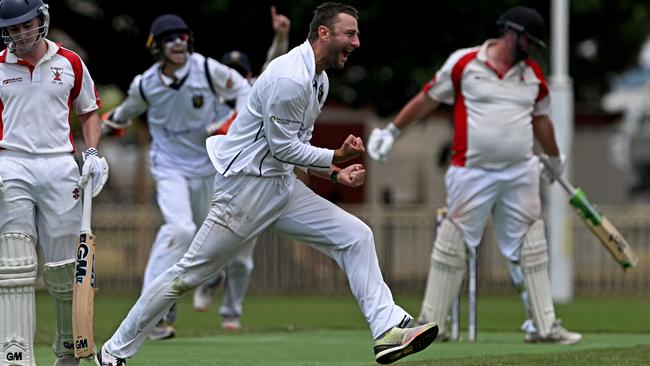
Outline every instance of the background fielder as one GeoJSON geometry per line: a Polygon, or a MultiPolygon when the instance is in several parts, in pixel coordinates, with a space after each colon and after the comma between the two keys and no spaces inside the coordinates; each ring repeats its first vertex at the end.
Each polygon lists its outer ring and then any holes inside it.
{"type": "MultiPolygon", "coordinates": [[[[104,123],[112,128],[124,128],[132,119],[147,111],[147,119],[152,141],[150,149],[150,170],[156,184],[157,201],[164,219],[152,246],[144,276],[143,289],[147,288],[156,277],[177,262],[187,250],[198,228],[208,213],[215,171],[206,154],[205,143],[211,125],[223,116],[224,100],[235,100],[235,109],[240,110],[245,104],[250,88],[249,83],[236,71],[214,60],[192,51],[192,32],[180,16],[168,14],[157,17],[152,24],[147,47],[158,61],[142,74],[135,77],[129,89],[127,97],[108,117],[104,123]]],[[[172,326],[175,320],[176,312],[174,307],[151,332],[150,339],[156,340],[173,337],[175,332],[172,326]]]]}
{"type": "MultiPolygon", "coordinates": [[[[193,297],[193,308],[198,311],[207,311],[213,302],[215,293],[218,287],[225,281],[223,298],[219,312],[222,318],[222,328],[226,330],[238,330],[241,326],[240,320],[243,310],[243,303],[250,281],[254,265],[253,257],[255,245],[253,242],[250,246],[234,257],[218,275],[198,287],[195,291],[193,297]]],[[[267,60],[261,68],[262,72],[272,60],[288,51],[288,37],[290,29],[290,20],[285,16],[277,13],[276,8],[272,5],[271,10],[272,24],[275,34],[272,44],[267,53],[267,60]]],[[[247,79],[251,85],[255,82],[249,57],[246,53],[237,50],[233,50],[224,54],[220,60],[224,64],[234,69],[247,79]]]]}

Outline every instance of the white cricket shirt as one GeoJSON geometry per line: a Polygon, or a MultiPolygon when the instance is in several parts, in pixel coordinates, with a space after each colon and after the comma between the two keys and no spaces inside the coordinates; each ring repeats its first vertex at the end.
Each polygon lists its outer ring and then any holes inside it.
{"type": "Polygon", "coordinates": [[[273,60],[253,85],[246,106],[238,115],[227,134],[210,137],[206,143],[209,156],[218,172],[225,176],[240,174],[269,177],[289,174],[295,165],[316,170],[328,170],[332,162],[334,151],[329,149],[314,147],[309,144],[314,128],[314,123],[321,110],[327,96],[329,87],[328,77],[324,71],[317,75],[315,71],[315,57],[311,44],[307,41],[286,54],[273,60]]]}
{"type": "Polygon", "coordinates": [[[206,153],[205,139],[209,136],[205,128],[217,119],[219,105],[223,104],[223,100],[236,100],[236,108],[243,109],[250,89],[249,82],[234,70],[212,59],[207,60],[210,81],[206,74],[206,58],[198,53],[191,53],[185,66],[176,72],[177,82],[161,73],[161,63],[156,63],[141,75],[136,76],[129,89],[128,96],[114,111],[114,118],[119,121],[130,120],[147,110],[147,119],[152,140],[150,148],[151,165],[173,168],[182,172],[187,176],[205,176],[214,174],[214,169],[206,153]]]}
{"type": "Polygon", "coordinates": [[[487,47],[496,40],[487,40],[482,46],[459,50],[453,53],[431,81],[423,89],[429,97],[439,102],[454,105],[454,131],[452,165],[483,168],[493,170],[500,169],[526,160],[533,155],[533,134],[531,121],[533,117],[548,114],[550,99],[547,85],[540,67],[536,62],[529,58],[515,65],[503,75],[499,75],[487,62],[487,47]]]}
{"type": "Polygon", "coordinates": [[[88,113],[97,110],[101,104],[92,79],[85,65],[77,54],[46,39],[48,49],[37,65],[31,65],[6,49],[0,55],[0,148],[36,154],[45,154],[75,152],[70,127],[71,109],[78,115],[88,113]]]}

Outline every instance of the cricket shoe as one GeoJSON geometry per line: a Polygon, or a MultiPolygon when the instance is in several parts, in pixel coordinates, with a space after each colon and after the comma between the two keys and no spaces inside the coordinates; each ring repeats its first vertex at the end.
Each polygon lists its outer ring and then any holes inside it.
{"type": "Polygon", "coordinates": [[[229,331],[236,331],[240,329],[241,325],[240,321],[238,317],[224,317],[221,325],[222,329],[229,331]]]}
{"type": "Polygon", "coordinates": [[[158,340],[162,340],[172,338],[175,336],[175,332],[174,328],[163,320],[160,320],[152,330],[148,336],[148,339],[154,341],[158,340]]]}
{"type": "Polygon", "coordinates": [[[561,320],[556,320],[551,327],[550,333],[545,337],[541,337],[538,332],[530,333],[526,333],[523,340],[527,343],[552,343],[564,345],[569,345],[578,343],[582,339],[582,335],[580,333],[568,331],[568,330],[561,326],[561,320]]]}
{"type": "Polygon", "coordinates": [[[212,304],[214,300],[214,296],[221,283],[223,283],[226,275],[225,270],[221,269],[215,277],[202,284],[198,286],[194,292],[193,297],[193,307],[195,311],[200,312],[204,312],[208,311],[212,304]]]}
{"type": "Polygon", "coordinates": [[[390,364],[404,357],[422,350],[429,346],[435,339],[438,333],[438,325],[435,323],[428,323],[423,325],[410,328],[397,326],[392,328],[384,333],[384,334],[374,341],[374,349],[376,362],[380,364],[390,364]]]}
{"type": "Polygon", "coordinates": [[[114,356],[109,353],[102,347],[100,352],[95,353],[95,361],[97,366],[127,366],[125,359],[114,356]]]}
{"type": "MultiPolygon", "coordinates": [[[[451,338],[449,334],[445,332],[440,331],[440,327],[439,326],[439,331],[435,339],[436,339],[437,342],[446,342],[451,341],[451,338]]],[[[422,319],[418,319],[414,324],[416,325],[414,326],[421,326],[427,324],[431,322],[422,319]]],[[[449,329],[450,325],[447,325],[446,329],[449,329]]]]}

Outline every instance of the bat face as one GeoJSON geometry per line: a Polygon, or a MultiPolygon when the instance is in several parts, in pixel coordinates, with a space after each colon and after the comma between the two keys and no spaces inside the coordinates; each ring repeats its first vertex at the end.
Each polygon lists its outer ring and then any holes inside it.
{"type": "Polygon", "coordinates": [[[77,246],[75,272],[75,283],[73,289],[73,337],[75,357],[80,358],[91,357],[94,353],[94,333],[93,328],[94,306],[94,264],[95,242],[94,235],[90,232],[85,232],[80,235],[80,239],[77,246]]]}
{"type": "Polygon", "coordinates": [[[612,223],[605,217],[603,217],[600,225],[596,226],[588,224],[590,228],[618,263],[625,269],[635,267],[638,261],[638,257],[632,250],[630,246],[612,223]]]}
{"type": "Polygon", "coordinates": [[[75,273],[75,283],[78,285],[82,285],[87,278],[88,273],[90,269],[90,287],[94,288],[94,236],[90,233],[82,233],[80,237],[79,243],[77,247],[75,273]],[[93,248],[92,253],[89,245],[89,241],[93,248]],[[90,266],[88,265],[90,260],[90,266]]]}

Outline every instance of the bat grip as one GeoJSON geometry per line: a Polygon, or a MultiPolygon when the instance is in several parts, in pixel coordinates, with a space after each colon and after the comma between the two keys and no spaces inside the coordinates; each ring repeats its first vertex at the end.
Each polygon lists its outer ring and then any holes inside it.
{"type": "Polygon", "coordinates": [[[91,221],[92,199],[92,184],[87,184],[83,191],[82,204],[81,232],[91,232],[91,221]]]}
{"type": "Polygon", "coordinates": [[[602,216],[595,206],[589,201],[585,194],[583,190],[578,189],[574,195],[570,199],[570,204],[577,209],[578,209],[583,217],[588,220],[595,226],[602,224],[602,216]]]}

